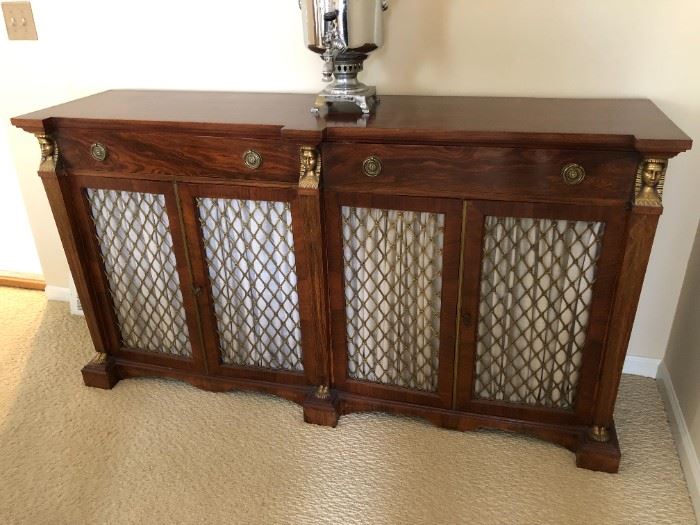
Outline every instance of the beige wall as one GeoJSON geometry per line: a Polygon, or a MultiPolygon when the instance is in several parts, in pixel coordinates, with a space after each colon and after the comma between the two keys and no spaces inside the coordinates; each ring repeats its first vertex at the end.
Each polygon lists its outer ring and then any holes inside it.
{"type": "Polygon", "coordinates": [[[700,224],[695,237],[695,241],[671,333],[668,348],[664,361],[668,370],[696,451],[700,463],[700,224]]]}
{"type": "MultiPolygon", "coordinates": [[[[369,59],[364,77],[385,93],[457,94],[591,97],[650,97],[690,135],[700,139],[700,31],[700,3],[696,0],[527,0],[393,0],[388,16],[386,46],[369,59]]],[[[39,42],[9,42],[0,38],[0,58],[4,77],[0,87],[0,118],[6,127],[9,116],[101,90],[122,87],[313,92],[320,88],[320,60],[303,48],[297,0],[267,0],[224,2],[201,0],[195,4],[159,1],[125,0],[115,2],[33,0],[39,42]]],[[[700,148],[671,162],[665,198],[667,208],[659,227],[630,348],[633,355],[657,358],[663,357],[700,209],[696,204],[700,195],[700,148]]],[[[39,154],[33,138],[17,130],[8,130],[10,147],[29,213],[48,284],[66,286],[67,268],[43,193],[35,174],[39,154]]]]}

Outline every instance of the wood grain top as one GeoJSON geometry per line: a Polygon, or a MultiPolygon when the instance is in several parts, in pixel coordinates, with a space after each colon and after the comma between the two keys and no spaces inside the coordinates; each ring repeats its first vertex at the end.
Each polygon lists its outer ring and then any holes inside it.
{"type": "Polygon", "coordinates": [[[349,141],[391,143],[460,144],[483,144],[542,147],[635,150],[645,154],[674,155],[691,148],[692,140],[648,99],[562,99],[428,96],[383,96],[376,114],[366,120],[357,115],[333,115],[317,118],[309,112],[315,95],[180,91],[112,90],[13,118],[13,124],[33,133],[71,127],[176,130],[265,138],[282,138],[298,141],[349,141]]]}

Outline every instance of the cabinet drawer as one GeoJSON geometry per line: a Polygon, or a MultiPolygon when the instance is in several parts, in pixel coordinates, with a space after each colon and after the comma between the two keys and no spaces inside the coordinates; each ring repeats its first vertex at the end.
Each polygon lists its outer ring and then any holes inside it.
{"type": "Polygon", "coordinates": [[[628,152],[469,147],[447,146],[421,146],[354,144],[328,144],[323,146],[324,186],[329,189],[346,191],[381,192],[394,194],[444,196],[468,198],[543,201],[606,202],[626,202],[632,195],[638,160],[635,155],[628,152]],[[585,177],[578,184],[566,183],[562,171],[569,164],[579,164],[585,171],[585,177]]]}
{"type": "Polygon", "coordinates": [[[72,172],[86,171],[91,173],[176,175],[181,176],[209,176],[242,179],[294,182],[298,179],[298,152],[293,146],[279,141],[232,138],[219,136],[204,136],[181,133],[142,132],[96,129],[65,129],[58,132],[58,142],[64,167],[72,172]],[[247,166],[244,157],[248,151],[256,152],[260,157],[259,165],[247,166]],[[94,150],[95,143],[102,146],[103,150],[94,150]],[[105,159],[100,160],[102,152],[105,159]]]}

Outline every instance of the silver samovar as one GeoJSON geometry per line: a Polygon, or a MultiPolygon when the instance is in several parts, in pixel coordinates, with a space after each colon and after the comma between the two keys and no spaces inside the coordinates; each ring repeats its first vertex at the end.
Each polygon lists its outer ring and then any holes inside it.
{"type": "Polygon", "coordinates": [[[321,55],[324,61],[323,72],[323,81],[331,83],[319,94],[311,111],[318,114],[321,108],[326,107],[330,110],[336,103],[349,103],[358,106],[364,115],[372,113],[379,101],[375,87],[365,85],[358,80],[357,76],[363,69],[363,63],[369,53],[380,47],[383,43],[382,12],[388,8],[388,0],[298,0],[302,15],[305,44],[311,50],[321,55]]]}

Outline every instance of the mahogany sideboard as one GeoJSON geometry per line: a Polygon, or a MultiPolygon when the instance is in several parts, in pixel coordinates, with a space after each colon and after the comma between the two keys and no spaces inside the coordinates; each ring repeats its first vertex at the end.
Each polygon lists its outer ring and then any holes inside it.
{"type": "Polygon", "coordinates": [[[310,114],[314,95],[125,90],[106,92],[12,119],[14,124],[36,135],[41,145],[41,175],[76,285],[97,355],[82,371],[85,385],[111,389],[121,378],[164,375],[210,390],[248,389],[278,395],[302,404],[306,422],[335,426],[340,415],[356,411],[380,411],[424,417],[439,426],[460,430],[487,428],[519,432],[560,444],[575,452],[578,467],[616,473],[621,456],[612,417],[624,359],[662,203],[667,160],[691,147],[691,140],[648,100],[601,100],[385,96],[373,117],[310,114]]]}

